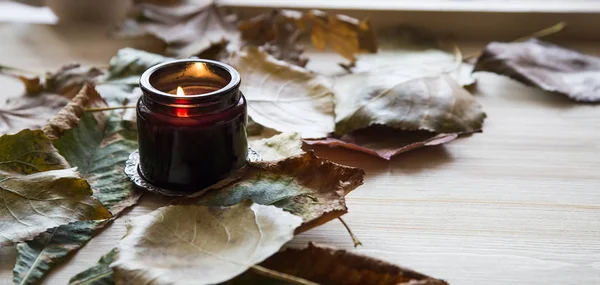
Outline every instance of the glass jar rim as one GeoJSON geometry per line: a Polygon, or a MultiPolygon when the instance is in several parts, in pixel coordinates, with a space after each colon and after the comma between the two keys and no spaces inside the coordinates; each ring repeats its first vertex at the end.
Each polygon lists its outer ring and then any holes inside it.
{"type": "Polygon", "coordinates": [[[140,77],[140,87],[142,90],[144,95],[148,95],[152,97],[153,101],[168,103],[178,102],[179,103],[187,102],[191,104],[203,102],[209,102],[221,100],[223,96],[237,91],[241,83],[241,78],[239,72],[229,65],[218,61],[203,59],[182,59],[165,62],[155,65],[147,69],[140,77]],[[151,78],[153,74],[159,70],[175,65],[188,65],[192,63],[202,63],[212,67],[218,68],[226,72],[230,77],[229,82],[224,86],[217,90],[206,93],[193,95],[179,96],[168,93],[160,90],[151,84],[151,78]]]}

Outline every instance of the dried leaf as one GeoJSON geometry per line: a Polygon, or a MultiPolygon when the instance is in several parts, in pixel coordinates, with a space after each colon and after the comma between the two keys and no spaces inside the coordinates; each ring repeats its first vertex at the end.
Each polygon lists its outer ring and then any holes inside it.
{"type": "Polygon", "coordinates": [[[339,138],[329,137],[324,139],[314,140],[304,140],[309,145],[326,145],[332,147],[341,147],[362,152],[388,160],[399,154],[416,149],[428,146],[434,146],[449,142],[457,138],[459,133],[447,133],[437,134],[425,131],[400,131],[385,127],[376,125],[344,135],[339,138]]]}
{"type": "Polygon", "coordinates": [[[104,73],[95,67],[87,68],[82,67],[78,64],[70,64],[62,67],[55,72],[47,72],[44,77],[43,81],[37,76],[26,75],[18,69],[4,66],[0,66],[0,74],[5,74],[16,78],[23,82],[27,95],[36,95],[43,92],[45,93],[56,94],[71,98],[86,84],[92,84],[98,81],[99,77],[104,73]]]}
{"type": "Polygon", "coordinates": [[[181,200],[182,203],[192,203],[213,206],[227,206],[234,205],[244,200],[249,199],[258,204],[276,206],[303,218],[304,224],[297,229],[297,233],[305,231],[337,218],[347,212],[344,196],[359,186],[363,183],[364,172],[362,169],[340,165],[316,156],[311,152],[303,154],[272,163],[266,162],[252,163],[245,169],[241,179],[220,189],[210,191],[198,198],[187,200],[181,200]]]}
{"type": "Polygon", "coordinates": [[[456,79],[459,84],[465,86],[475,84],[475,79],[471,76],[472,65],[462,62],[462,52],[454,45],[453,52],[449,52],[450,48],[439,43],[434,36],[425,31],[408,27],[402,26],[385,29],[377,34],[382,43],[379,50],[376,54],[357,54],[357,61],[351,70],[356,73],[368,71],[381,77],[389,78],[397,83],[417,78],[438,76],[444,73],[456,79]]]}
{"type": "Polygon", "coordinates": [[[143,72],[152,66],[169,60],[173,60],[173,58],[165,57],[164,56],[144,51],[131,48],[123,48],[118,51],[116,55],[112,57],[109,64],[108,75],[106,82],[113,84],[121,84],[137,86],[139,85],[139,78],[143,72]]]}
{"type": "Polygon", "coordinates": [[[152,35],[164,41],[168,46],[166,53],[178,57],[188,57],[200,54],[212,48],[224,49],[227,44],[239,41],[239,33],[234,24],[232,17],[224,14],[212,1],[202,1],[184,3],[174,6],[164,6],[144,3],[136,5],[137,13],[134,20],[130,20],[124,23],[119,32],[122,36],[146,34],[152,35]]]}
{"type": "Polygon", "coordinates": [[[233,53],[228,62],[239,71],[243,80],[241,88],[248,102],[248,114],[253,120],[261,125],[283,132],[298,132],[305,138],[317,138],[324,137],[333,130],[333,94],[328,82],[325,78],[301,68],[276,59],[255,47],[248,47],[247,49],[233,53]]]}
{"type": "Polygon", "coordinates": [[[285,159],[289,157],[303,154],[302,145],[302,141],[300,135],[296,133],[282,133],[269,138],[248,142],[251,148],[260,154],[262,161],[277,161],[285,159]]]}
{"type": "Polygon", "coordinates": [[[17,79],[23,83],[25,88],[26,94],[31,95],[35,95],[40,93],[44,88],[39,76],[23,70],[13,67],[0,65],[0,74],[12,77],[17,79]]]}
{"type": "Polygon", "coordinates": [[[101,75],[103,75],[102,71],[95,67],[87,68],[82,67],[78,64],[72,64],[61,67],[57,72],[51,73],[47,73],[44,85],[44,91],[49,93],[62,95],[68,98],[74,97],[81,89],[84,85],[96,83],[101,75]]]}
{"type": "Polygon", "coordinates": [[[361,73],[338,77],[335,82],[336,100],[336,134],[342,135],[377,124],[405,131],[414,131],[421,130],[438,133],[472,132],[481,129],[485,115],[482,111],[480,106],[470,94],[447,75],[414,79],[399,83],[395,83],[390,79],[378,78],[374,73],[361,73]]]}
{"type": "Polygon", "coordinates": [[[108,103],[112,106],[120,106],[128,104],[135,104],[141,95],[141,91],[139,88],[139,81],[142,73],[152,66],[172,59],[164,56],[130,48],[123,48],[118,51],[116,55],[111,58],[108,71],[107,77],[105,81],[96,86],[97,90],[108,103]]]}
{"type": "Polygon", "coordinates": [[[525,84],[537,87],[547,91],[560,93],[575,101],[584,102],[600,102],[600,58],[584,54],[549,43],[534,39],[525,42],[507,43],[494,42],[487,45],[482,55],[478,59],[473,71],[486,71],[508,76],[525,84]]]}
{"type": "MultiPolygon", "coordinates": [[[[96,198],[100,200],[114,215],[118,215],[122,210],[136,203],[140,195],[124,172],[125,163],[130,153],[137,149],[137,131],[135,122],[121,120],[122,111],[103,112],[85,113],[75,122],[71,116],[61,116],[65,113],[60,113],[49,125],[61,120],[63,124],[71,124],[71,128],[55,141],[54,145],[70,164],[78,167],[81,174],[90,184],[96,198]]],[[[84,106],[107,106],[102,101],[97,104],[94,100],[97,93],[90,87],[88,92],[85,88],[77,97],[88,97],[90,101],[84,106]]],[[[69,110],[68,106],[63,110],[69,110]]],[[[85,105],[79,105],[80,108],[85,105]]]]}
{"type": "Polygon", "coordinates": [[[70,253],[77,250],[88,242],[99,230],[107,220],[99,220],[97,221],[85,221],[72,223],[48,230],[31,241],[27,242],[18,243],[16,247],[17,251],[17,257],[13,273],[13,283],[22,285],[37,284],[52,267],[57,263],[62,260],[70,253]]]}
{"type": "Polygon", "coordinates": [[[343,15],[331,15],[319,10],[312,10],[305,15],[302,19],[305,25],[311,27],[311,39],[313,46],[319,49],[324,49],[328,44],[337,52],[352,63],[356,61],[356,54],[362,52],[377,52],[377,43],[374,35],[374,31],[368,20],[359,20],[343,15]]]}
{"type": "MultiPolygon", "coordinates": [[[[78,125],[81,118],[85,112],[85,109],[91,107],[104,107],[106,105],[100,96],[93,87],[84,86],[75,97],[50,120],[42,129],[47,137],[52,140],[56,140],[62,136],[64,132],[78,125]]],[[[100,113],[96,116],[105,116],[100,113]]]]}
{"type": "MultiPolygon", "coordinates": [[[[322,285],[335,285],[339,284],[354,285],[449,285],[445,281],[433,278],[415,271],[377,259],[348,251],[309,243],[308,247],[303,249],[288,248],[275,254],[259,265],[269,269],[306,279],[322,285]]],[[[282,284],[281,282],[259,275],[252,271],[248,271],[242,275],[222,284],[226,285],[247,284],[282,284]]]]}
{"type": "Polygon", "coordinates": [[[24,129],[39,129],[44,125],[63,107],[67,104],[68,100],[62,96],[56,95],[44,95],[40,96],[26,96],[7,99],[5,104],[0,105],[0,134],[6,134],[15,133],[24,129]]]}
{"type": "Polygon", "coordinates": [[[68,168],[66,161],[58,153],[41,131],[24,130],[14,135],[5,135],[0,138],[0,191],[3,196],[4,203],[0,208],[0,245],[30,239],[49,228],[76,221],[105,219],[111,217],[110,213],[98,201],[91,197],[92,192],[88,183],[80,177],[74,168],[68,168]]]}
{"type": "Polygon", "coordinates": [[[108,253],[101,257],[97,264],[91,267],[84,271],[79,273],[70,279],[68,285],[113,285],[114,281],[112,276],[114,271],[108,266],[116,259],[117,251],[115,248],[108,253]]]}
{"type": "Polygon", "coordinates": [[[252,204],[247,201],[231,207],[171,206],[161,208],[149,214],[132,219],[127,233],[118,246],[119,253],[116,260],[111,266],[115,271],[114,276],[118,284],[212,284],[226,281],[242,273],[277,252],[282,245],[293,238],[294,229],[301,224],[300,218],[275,207],[252,204]]]}
{"type": "Polygon", "coordinates": [[[298,11],[288,10],[280,10],[276,9],[239,23],[238,27],[245,44],[264,47],[263,49],[277,59],[281,60],[303,67],[307,64],[308,60],[303,54],[304,50],[304,46],[298,43],[303,33],[300,27],[301,25],[302,13],[298,11]]]}
{"type": "MultiPolygon", "coordinates": [[[[106,103],[101,99],[92,87],[84,87],[81,91],[44,129],[49,137],[55,139],[54,145],[70,164],[77,167],[83,177],[87,180],[94,192],[94,197],[101,201],[115,217],[124,209],[136,203],[141,193],[136,189],[126,176],[123,168],[130,153],[137,149],[137,134],[133,122],[125,122],[121,120],[121,111],[85,113],[85,109],[91,107],[106,107],[106,103]]],[[[13,282],[20,284],[34,284],[44,277],[45,273],[61,262],[67,256],[83,246],[101,229],[106,225],[107,221],[76,222],[49,230],[32,241],[18,244],[17,264],[15,265],[13,282]]]]}

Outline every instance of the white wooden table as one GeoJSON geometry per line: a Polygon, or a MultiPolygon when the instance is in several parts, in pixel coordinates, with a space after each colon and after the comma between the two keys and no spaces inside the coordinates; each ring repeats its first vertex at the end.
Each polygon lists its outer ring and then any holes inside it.
{"type": "MultiPolygon", "coordinates": [[[[549,94],[492,74],[478,74],[478,91],[476,96],[488,114],[483,133],[455,141],[443,147],[427,148],[404,154],[389,162],[362,154],[337,149],[317,148],[317,154],[341,163],[364,168],[367,174],[364,184],[347,197],[350,213],[344,217],[364,245],[356,251],[410,267],[455,284],[560,284],[600,284],[600,106],[574,104],[559,95],[549,94]]],[[[119,48],[124,46],[149,47],[152,41],[124,41],[108,40],[101,29],[79,32],[57,27],[20,24],[0,24],[0,63],[40,71],[53,70],[64,64],[74,62],[105,66],[110,58],[119,48]]],[[[149,212],[165,202],[158,197],[146,195],[141,202],[93,240],[65,264],[52,272],[43,284],[65,284],[70,277],[95,263],[101,255],[113,248],[125,231],[125,221],[130,217],[149,212]]],[[[352,249],[352,242],[340,222],[333,222],[298,236],[291,242],[290,246],[302,246],[311,241],[352,249]]],[[[0,249],[0,284],[11,284],[15,253],[14,246],[0,249]]],[[[23,88],[14,80],[0,76],[0,98],[19,95],[23,88]]],[[[582,43],[566,43],[587,52],[600,54],[600,46],[582,43]]],[[[459,42],[467,52],[483,47],[483,42],[459,42]]]]}

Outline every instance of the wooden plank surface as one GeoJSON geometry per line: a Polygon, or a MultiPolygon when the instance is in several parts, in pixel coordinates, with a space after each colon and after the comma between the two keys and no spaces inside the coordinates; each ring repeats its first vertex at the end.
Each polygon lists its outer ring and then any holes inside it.
{"type": "MultiPolygon", "coordinates": [[[[488,114],[483,133],[457,140],[443,147],[422,149],[402,155],[390,162],[360,154],[338,149],[317,148],[317,153],[340,163],[364,168],[367,174],[365,184],[347,196],[350,212],[344,218],[364,245],[356,251],[406,266],[457,284],[600,284],[600,106],[575,104],[559,95],[549,94],[492,74],[477,74],[478,83],[476,96],[488,114]]],[[[149,47],[154,41],[125,41],[107,40],[104,29],[67,29],[58,27],[17,24],[0,24],[0,63],[40,71],[56,69],[64,63],[78,62],[103,66],[118,49],[125,46],[149,47]]],[[[90,242],[64,265],[53,271],[43,284],[66,284],[70,277],[95,263],[100,256],[115,246],[125,231],[125,223],[128,218],[151,211],[166,202],[159,197],[147,194],[140,203],[90,242]]],[[[289,246],[302,246],[311,241],[352,249],[352,243],[340,222],[335,221],[296,237],[289,246]]],[[[11,284],[15,255],[14,247],[0,248],[0,284],[11,284]]],[[[19,95],[22,90],[19,82],[0,76],[0,98],[19,95]]],[[[570,43],[566,45],[600,55],[600,47],[591,43],[570,43]]],[[[467,52],[476,50],[486,43],[458,41],[467,52]]],[[[328,56],[320,56],[321,60],[313,65],[335,66],[328,56]]]]}

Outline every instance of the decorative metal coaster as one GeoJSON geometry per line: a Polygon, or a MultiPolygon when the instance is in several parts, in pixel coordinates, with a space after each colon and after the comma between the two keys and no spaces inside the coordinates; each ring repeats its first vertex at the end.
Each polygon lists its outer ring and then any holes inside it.
{"type": "MultiPolygon", "coordinates": [[[[139,172],[139,151],[137,150],[132,152],[126,162],[125,172],[126,174],[136,186],[149,191],[166,196],[178,197],[187,196],[192,194],[195,192],[185,191],[181,191],[163,188],[156,186],[145,180],[139,172]]],[[[257,152],[250,148],[248,148],[248,152],[247,161],[252,162],[262,161],[262,157],[257,152]]]]}

